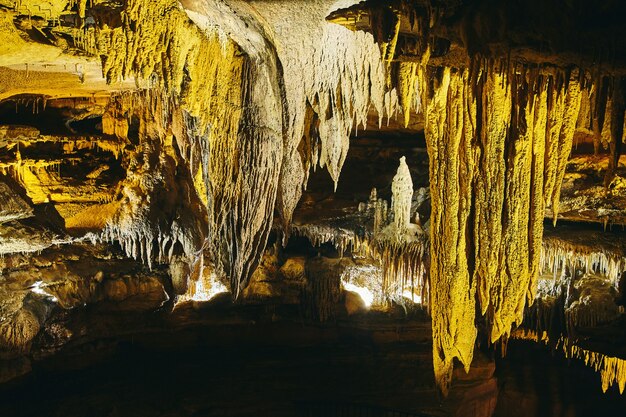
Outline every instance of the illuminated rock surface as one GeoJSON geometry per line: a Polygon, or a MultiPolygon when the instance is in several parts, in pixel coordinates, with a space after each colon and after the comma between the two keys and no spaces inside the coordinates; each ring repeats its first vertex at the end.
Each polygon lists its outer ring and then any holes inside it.
{"type": "MultiPolygon", "coordinates": [[[[392,355],[388,365],[402,377],[390,386],[406,391],[384,402],[386,390],[350,390],[351,402],[435,415],[495,415],[518,393],[498,383],[493,353],[522,338],[539,342],[598,371],[602,381],[588,390],[623,389],[626,379],[624,309],[626,305],[626,164],[622,155],[626,101],[626,12],[619,2],[548,1],[502,2],[487,0],[452,1],[250,0],[0,1],[0,371],[0,381],[14,380],[46,363],[93,348],[110,338],[115,346],[140,333],[144,347],[181,330],[190,338],[210,327],[211,346],[252,352],[261,333],[275,334],[282,350],[301,339],[314,351],[316,336],[331,331],[328,353],[343,340],[363,359],[368,353],[355,348],[363,338],[392,355]],[[234,337],[230,324],[253,335],[234,337]],[[414,359],[415,384],[406,371],[414,359]]],[[[563,405],[571,390],[565,383],[554,402],[563,405]]]]}

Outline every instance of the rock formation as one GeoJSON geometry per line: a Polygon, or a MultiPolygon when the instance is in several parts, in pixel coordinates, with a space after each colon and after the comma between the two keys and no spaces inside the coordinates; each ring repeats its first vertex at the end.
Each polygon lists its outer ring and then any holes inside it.
{"type": "Polygon", "coordinates": [[[298,317],[325,325],[379,313],[431,322],[434,381],[445,397],[453,385],[455,359],[469,373],[475,354],[520,338],[544,342],[600,371],[605,392],[613,382],[624,391],[626,352],[610,340],[622,340],[626,250],[622,229],[626,215],[626,171],[623,154],[626,81],[625,9],[619,2],[450,0],[295,0],[285,1],[199,0],[49,1],[0,1],[0,296],[0,355],[10,361],[6,373],[13,379],[39,357],[48,357],[90,335],[75,332],[83,308],[132,316],[158,310],[166,323],[174,310],[202,303],[226,309],[252,305],[275,310],[277,305],[299,306],[298,317]]]}

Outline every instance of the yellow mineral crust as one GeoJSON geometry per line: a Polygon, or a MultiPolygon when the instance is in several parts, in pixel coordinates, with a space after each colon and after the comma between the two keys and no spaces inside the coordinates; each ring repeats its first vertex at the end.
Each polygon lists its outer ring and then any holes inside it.
{"type": "MultiPolygon", "coordinates": [[[[149,7],[142,1],[130,0],[122,11],[123,28],[101,28],[97,39],[102,48],[104,73],[112,82],[132,76],[153,80],[154,86],[165,92],[158,110],[153,110],[156,124],[149,122],[145,126],[161,126],[167,135],[155,135],[163,141],[175,141],[191,177],[197,195],[203,203],[208,214],[209,234],[203,247],[207,254],[230,279],[233,294],[237,296],[254,270],[270,229],[276,196],[283,144],[280,99],[277,86],[278,78],[271,51],[265,55],[251,48],[246,51],[216,30],[205,32],[193,23],[177,2],[170,0],[151,2],[149,7]]],[[[130,111],[119,111],[102,126],[119,137],[124,137],[130,111]]],[[[200,247],[186,249],[187,256],[199,256],[200,247]]],[[[177,152],[167,150],[172,158],[177,152]]],[[[148,138],[156,136],[147,131],[148,138]]]]}
{"type": "Polygon", "coordinates": [[[397,78],[399,103],[402,109],[404,125],[406,128],[410,122],[411,114],[420,110],[419,107],[419,93],[416,87],[418,85],[418,64],[413,62],[400,62],[398,65],[398,74],[397,78]]]}
{"type": "MultiPolygon", "coordinates": [[[[552,207],[554,215],[553,222],[556,224],[561,186],[567,162],[571,151],[576,124],[581,105],[580,85],[578,81],[562,80],[562,85],[554,85],[548,106],[548,136],[546,146],[546,169],[544,193],[544,197],[547,205],[552,207]]],[[[557,78],[554,82],[558,83],[558,76],[553,78],[557,78]]]]}
{"type": "Polygon", "coordinates": [[[424,102],[425,120],[425,131],[430,163],[431,199],[432,208],[431,223],[431,309],[433,332],[433,356],[435,377],[445,394],[451,381],[454,357],[459,358],[468,371],[471,362],[477,333],[474,323],[476,303],[476,286],[470,283],[470,275],[467,244],[471,237],[468,220],[472,201],[472,185],[475,155],[471,142],[475,133],[476,104],[469,85],[469,72],[445,68],[438,72],[430,73],[423,69],[419,77],[423,83],[430,82],[430,86],[424,85],[422,90],[426,96],[424,102]]]}
{"type": "Polygon", "coordinates": [[[431,305],[433,321],[433,347],[436,379],[443,391],[447,392],[455,356],[467,369],[471,363],[476,335],[475,318],[476,307],[487,319],[490,341],[494,342],[507,335],[515,325],[521,323],[526,301],[534,299],[541,256],[541,239],[543,231],[543,211],[546,204],[552,204],[557,210],[560,184],[571,147],[580,104],[578,80],[564,80],[560,73],[543,75],[530,71],[511,71],[505,62],[479,61],[470,71],[445,68],[420,68],[425,119],[425,131],[429,155],[432,206],[431,227],[431,305]]]}
{"type": "MultiPolygon", "coordinates": [[[[591,367],[597,372],[599,372],[601,377],[602,391],[606,392],[614,383],[618,388],[622,395],[626,386],[626,360],[590,350],[581,347],[569,339],[564,337],[558,341],[557,346],[561,346],[566,357],[584,361],[585,365],[591,367]]],[[[515,339],[528,340],[548,344],[549,340],[547,333],[544,331],[540,334],[533,330],[521,328],[512,332],[511,337],[515,339]]]]}

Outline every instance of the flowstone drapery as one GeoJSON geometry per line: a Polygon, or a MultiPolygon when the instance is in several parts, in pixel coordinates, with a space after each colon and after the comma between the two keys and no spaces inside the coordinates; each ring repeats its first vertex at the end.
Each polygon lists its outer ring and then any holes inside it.
{"type": "Polygon", "coordinates": [[[571,147],[580,101],[579,79],[565,77],[562,73],[542,74],[536,71],[508,72],[506,61],[478,61],[474,69],[423,69],[421,75],[426,124],[425,130],[429,154],[432,204],[431,231],[431,302],[434,344],[433,349],[436,379],[445,393],[450,382],[454,358],[458,358],[468,370],[471,361],[476,337],[476,310],[486,317],[490,341],[495,342],[510,332],[512,327],[521,323],[526,302],[534,298],[541,251],[544,205],[551,205],[557,213],[560,182],[571,147]]]}

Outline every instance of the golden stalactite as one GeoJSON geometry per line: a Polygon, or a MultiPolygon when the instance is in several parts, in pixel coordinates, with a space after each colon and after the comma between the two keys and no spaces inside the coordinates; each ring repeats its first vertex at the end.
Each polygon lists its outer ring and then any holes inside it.
{"type": "Polygon", "coordinates": [[[594,152],[597,156],[602,150],[608,149],[611,156],[605,177],[605,186],[609,186],[614,177],[618,162],[623,150],[624,127],[626,107],[626,87],[625,76],[604,76],[598,72],[593,77],[589,77],[586,88],[582,93],[583,97],[581,108],[581,113],[588,110],[584,107],[585,93],[589,98],[589,123],[584,127],[590,128],[593,133],[594,147],[594,152]]]}
{"type": "Polygon", "coordinates": [[[454,357],[458,358],[468,371],[472,359],[477,331],[474,324],[476,303],[476,286],[471,284],[467,244],[471,240],[469,217],[472,204],[472,184],[476,159],[471,145],[475,132],[476,106],[470,86],[468,70],[459,71],[448,68],[440,69],[429,69],[421,68],[419,77],[422,84],[425,124],[425,132],[430,162],[431,202],[432,206],[431,223],[431,242],[430,301],[433,331],[433,357],[435,378],[445,394],[451,382],[454,357]]]}
{"type": "Polygon", "coordinates": [[[594,151],[596,155],[599,154],[602,145],[606,145],[605,141],[603,138],[603,130],[605,122],[605,116],[607,113],[607,109],[610,109],[610,103],[608,100],[608,78],[602,77],[599,73],[594,76],[590,91],[590,99],[592,128],[594,140],[594,151]]]}
{"type": "Polygon", "coordinates": [[[527,340],[548,345],[552,344],[553,348],[561,348],[566,358],[571,359],[577,359],[583,361],[585,365],[592,368],[598,373],[600,373],[601,383],[603,393],[606,393],[611,386],[615,385],[622,395],[626,386],[626,360],[581,347],[573,340],[562,335],[558,340],[551,340],[548,331],[539,331],[523,328],[519,328],[512,332],[511,338],[519,340],[527,340]]]}
{"type": "Polygon", "coordinates": [[[416,100],[419,100],[419,93],[416,88],[418,84],[418,64],[414,62],[400,62],[398,65],[397,86],[399,103],[402,109],[404,126],[408,127],[410,121],[411,115],[415,112],[419,111],[419,105],[416,105],[416,100]]]}
{"type": "Polygon", "coordinates": [[[626,77],[614,77],[612,80],[611,108],[610,121],[610,141],[609,145],[611,156],[605,179],[605,185],[608,186],[614,178],[616,170],[619,164],[619,159],[622,153],[626,104],[626,77]]]}
{"type": "MultiPolygon", "coordinates": [[[[270,230],[282,153],[281,121],[267,118],[280,113],[280,101],[268,93],[278,89],[270,83],[278,77],[267,76],[256,67],[257,63],[228,38],[218,36],[217,32],[205,33],[191,21],[174,0],[160,0],[147,7],[144,1],[130,0],[122,11],[122,28],[100,30],[99,44],[104,45],[103,71],[109,80],[114,81],[132,76],[149,81],[155,88],[164,92],[164,117],[171,117],[171,124],[165,127],[175,141],[194,185],[195,192],[206,208],[209,228],[202,255],[195,249],[196,256],[206,256],[230,279],[233,294],[237,296],[253,272],[270,230]]],[[[112,130],[123,130],[124,120],[113,123],[112,130]]],[[[188,256],[194,251],[186,250],[188,256]]]]}
{"type": "Polygon", "coordinates": [[[183,70],[187,56],[198,48],[203,36],[201,32],[189,22],[184,12],[176,6],[176,2],[168,0],[153,1],[148,8],[142,0],[129,0],[121,12],[122,26],[114,29],[102,28],[98,31],[98,44],[102,46],[100,52],[103,56],[103,73],[108,80],[116,81],[134,76],[147,80],[156,74],[165,86],[174,90],[181,87],[183,79],[183,70]]]}
{"type": "MultiPolygon", "coordinates": [[[[477,292],[482,314],[486,313],[489,306],[502,302],[494,291],[500,279],[499,274],[503,265],[499,261],[501,257],[500,250],[502,246],[503,226],[501,217],[505,198],[505,177],[507,170],[505,156],[508,129],[511,118],[512,102],[511,86],[505,76],[493,68],[485,68],[484,81],[480,81],[479,87],[481,96],[477,97],[479,110],[482,117],[476,120],[477,126],[478,155],[475,165],[476,170],[474,203],[475,213],[474,223],[475,263],[474,276],[478,285],[477,292]]],[[[494,314],[495,329],[501,328],[500,318],[494,314]]]]}
{"type": "Polygon", "coordinates": [[[564,80],[562,74],[555,74],[554,78],[556,83],[552,89],[552,93],[549,99],[548,130],[550,136],[547,140],[546,151],[546,174],[544,190],[544,196],[547,207],[552,206],[554,215],[553,221],[556,225],[560,198],[560,191],[566,165],[571,151],[576,125],[581,104],[580,84],[577,77],[564,80]]]}
{"type": "Polygon", "coordinates": [[[533,82],[529,87],[536,89],[534,95],[526,102],[526,117],[527,129],[532,129],[532,150],[531,187],[529,220],[530,224],[529,231],[529,268],[530,278],[527,290],[527,303],[532,304],[536,295],[536,285],[542,253],[544,212],[545,208],[544,191],[544,174],[545,166],[546,132],[548,104],[548,77],[534,77],[533,82]],[[528,113],[528,106],[532,106],[532,112],[528,113]]]}
{"type": "Polygon", "coordinates": [[[369,17],[372,29],[372,33],[376,42],[380,48],[382,61],[384,64],[386,72],[386,85],[389,89],[392,83],[391,70],[392,63],[394,59],[401,23],[401,15],[399,11],[395,10],[389,6],[386,5],[382,6],[371,6],[369,12],[369,17]]]}
{"type": "Polygon", "coordinates": [[[78,16],[82,19],[84,19],[86,15],[86,10],[88,1],[86,0],[78,0],[77,2],[78,16]]]}
{"type": "MultiPolygon", "coordinates": [[[[531,174],[533,158],[532,146],[534,142],[533,131],[528,129],[528,121],[533,122],[532,95],[528,104],[527,82],[518,83],[512,80],[511,85],[513,100],[516,104],[510,115],[510,122],[512,137],[507,136],[507,131],[503,132],[505,140],[505,152],[502,156],[505,166],[505,177],[499,179],[505,187],[497,192],[503,192],[500,206],[491,207],[483,206],[484,214],[491,209],[498,214],[490,219],[501,224],[499,247],[493,247],[498,257],[494,260],[499,269],[490,271],[490,275],[478,280],[480,282],[487,281],[490,297],[486,304],[482,304],[482,311],[487,313],[491,326],[489,339],[493,342],[508,334],[513,324],[521,322],[527,293],[531,280],[530,272],[531,268],[530,241],[536,244],[535,251],[540,251],[540,243],[530,239],[536,226],[530,223],[531,197],[534,193],[531,174]]],[[[484,242],[490,240],[476,224],[476,233],[475,240],[477,247],[479,241],[484,242]]],[[[542,223],[543,219],[532,219],[542,223]]],[[[481,256],[477,254],[477,263],[481,256]]],[[[505,126],[510,123],[505,121],[505,126]]]]}
{"type": "Polygon", "coordinates": [[[626,384],[626,360],[585,349],[575,345],[567,346],[570,344],[564,341],[563,346],[565,353],[568,358],[577,358],[583,360],[587,366],[593,367],[595,371],[600,373],[602,386],[602,391],[605,393],[613,384],[618,387],[620,394],[623,394],[626,384]]]}
{"type": "Polygon", "coordinates": [[[436,378],[443,392],[447,392],[455,357],[468,369],[471,362],[477,332],[475,324],[477,309],[486,319],[490,342],[494,343],[509,334],[512,328],[521,323],[526,302],[534,299],[540,265],[544,207],[551,204],[557,213],[560,185],[571,146],[580,104],[580,88],[577,77],[568,77],[559,72],[544,74],[523,68],[511,69],[506,61],[482,60],[474,63],[471,70],[420,66],[426,138],[429,156],[432,206],[431,225],[431,308],[433,320],[433,352],[436,378]]]}

